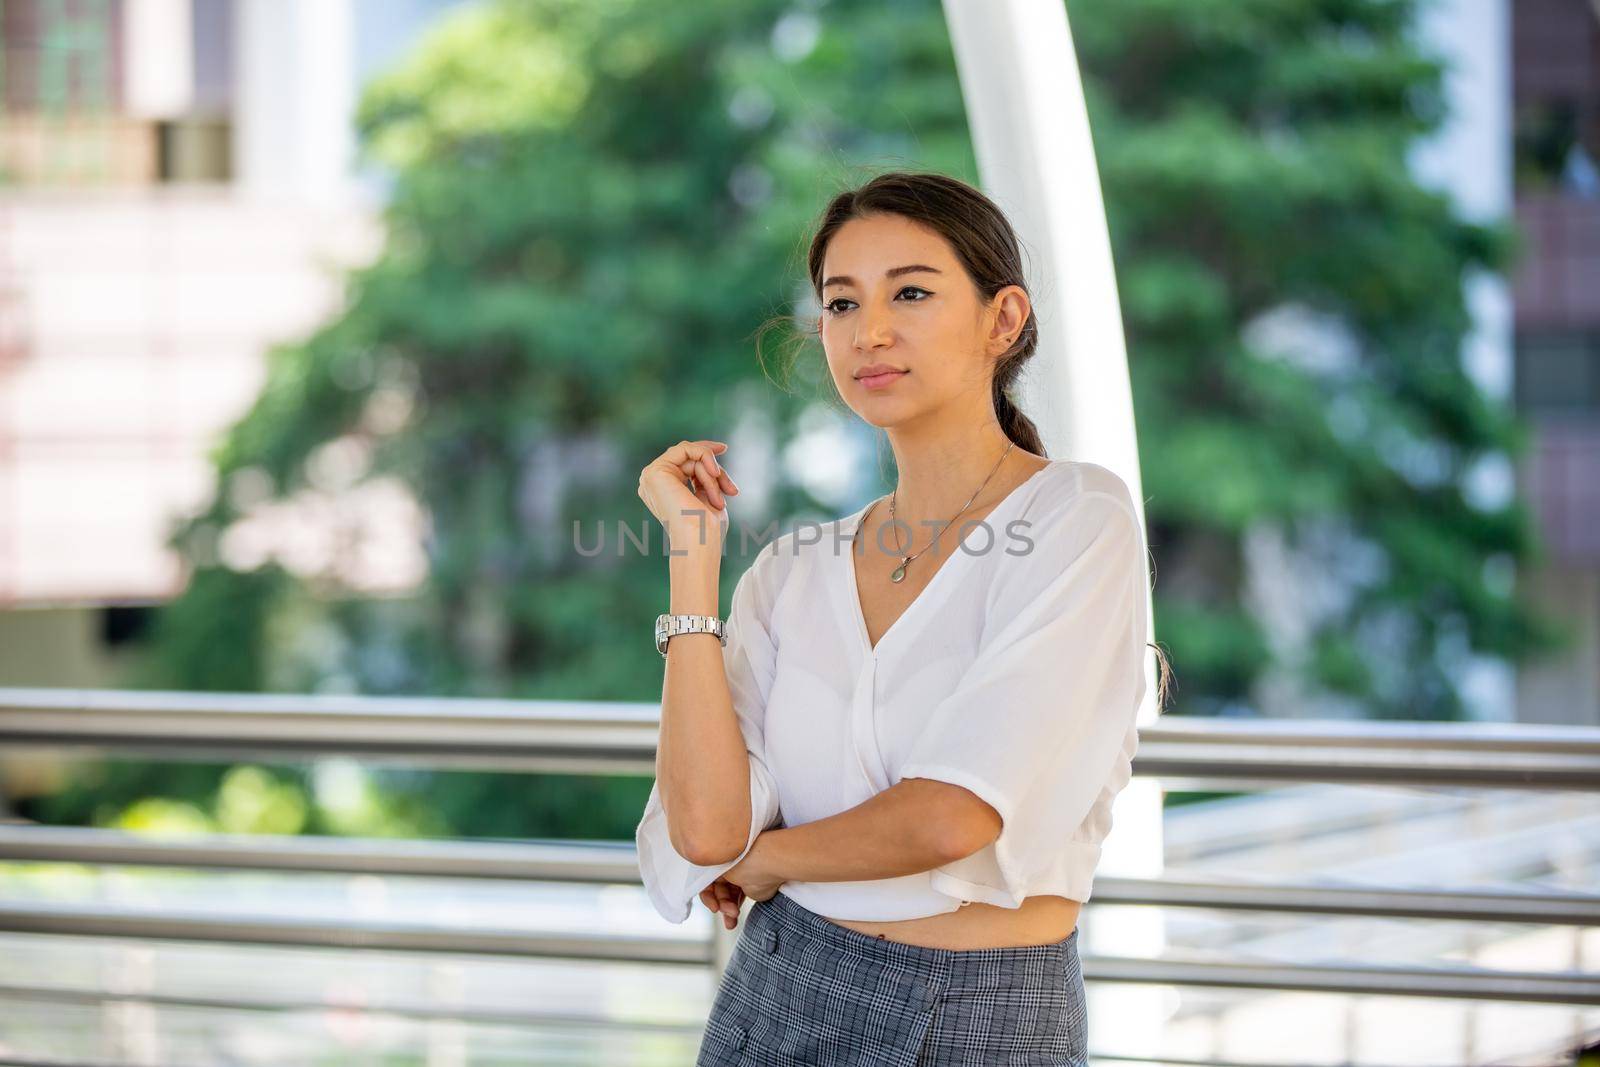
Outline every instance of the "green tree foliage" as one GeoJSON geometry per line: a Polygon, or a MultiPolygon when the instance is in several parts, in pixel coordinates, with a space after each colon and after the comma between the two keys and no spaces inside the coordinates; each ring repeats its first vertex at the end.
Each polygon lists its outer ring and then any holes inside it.
{"type": "MultiPolygon", "coordinates": [[[[727,436],[742,404],[760,403],[781,441],[802,406],[828,396],[817,360],[778,389],[774,344],[757,353],[756,327],[788,309],[803,278],[803,240],[828,194],[855,179],[855,163],[924,167],[975,177],[950,45],[936,4],[913,2],[807,5],[731,0],[667,6],[624,0],[500,0],[454,13],[406,63],[366,88],[359,113],[364,151],[394,173],[382,257],[350,275],[343,311],[309,338],[273,351],[264,392],[216,453],[219,492],[172,540],[194,572],[187,591],[164,609],[145,685],[197,689],[649,700],[659,697],[662,670],[649,631],[669,592],[660,531],[635,494],[638,469],[674,440],[727,436]],[[338,493],[375,478],[398,478],[428,514],[428,579],[413,597],[359,596],[330,573],[292,573],[276,560],[246,570],[229,563],[228,536],[253,509],[308,495],[338,493]],[[574,550],[573,522],[589,547],[605,530],[605,552],[589,558],[574,550]],[[619,522],[650,542],[648,555],[617,539],[619,522]],[[328,457],[354,441],[359,471],[328,457]]],[[[430,811],[448,833],[624,833],[642,807],[647,779],[384,774],[386,789],[428,792],[430,811]]],[[[796,486],[781,486],[771,517],[732,509],[754,531],[810,502],[796,486]]],[[[724,567],[723,602],[759,541],[734,538],[724,567]]]]}
{"type": "MultiPolygon", "coordinates": [[[[789,308],[803,280],[803,241],[829,193],[879,167],[930,168],[976,180],[950,43],[936,0],[715,0],[675,6],[628,0],[500,0],[454,13],[405,64],[368,88],[359,111],[365,151],[395,173],[382,257],[350,276],[344,309],[308,339],[273,351],[266,389],[216,453],[219,493],[172,538],[194,572],[187,591],[164,610],[147,684],[184,688],[649,700],[659,695],[660,663],[647,634],[668,593],[659,537],[635,493],[636,471],[671,440],[727,434],[741,404],[760,402],[782,440],[801,405],[828,394],[814,346],[792,393],[762,381],[753,328],[789,308]],[[230,566],[227,537],[252,508],[310,493],[336,494],[380,476],[401,481],[428,515],[428,578],[413,597],[355,595],[333,575],[230,566]],[[573,520],[587,537],[620,521],[651,535],[651,554],[573,551],[573,520]]],[[[1521,443],[1510,413],[1481,395],[1461,369],[1464,275],[1505,266],[1506,234],[1463,223],[1406,172],[1406,146],[1440,119],[1439,69],[1406,42],[1411,4],[1370,0],[1071,0],[1124,299],[1157,577],[1156,624],[1179,673],[1178,712],[1208,714],[1250,702],[1265,671],[1290,669],[1310,693],[1345,694],[1370,716],[1449,718],[1461,711],[1455,667],[1466,650],[1521,657],[1544,633],[1496,579],[1536,550],[1522,509],[1475,506],[1465,486],[1473,462],[1521,443]],[[1277,645],[1248,604],[1244,544],[1262,524],[1278,527],[1339,595],[1300,648],[1277,645]],[[1251,326],[1285,305],[1313,312],[1345,341],[1343,358],[1313,363],[1264,350],[1251,326]]],[[[399,774],[382,782],[428,833],[626,833],[648,781],[399,774]]],[[[310,811],[306,827],[368,825],[364,800],[336,819],[310,811]]],[[[786,488],[770,516],[734,515],[759,527],[808,503],[786,488]]],[[[745,561],[729,558],[724,599],[745,561]]]]}
{"type": "Polygon", "coordinates": [[[1444,196],[1419,187],[1405,165],[1409,148],[1444,118],[1440,63],[1419,51],[1410,30],[1418,5],[1408,0],[1069,0],[1113,238],[1135,391],[1152,548],[1158,560],[1156,621],[1181,679],[1180,711],[1203,714],[1251,704],[1264,673],[1287,675],[1300,698],[1333,697],[1358,716],[1424,720],[1462,717],[1461,669],[1469,652],[1517,660],[1553,646],[1559,632],[1514,597],[1509,578],[1541,552],[1523,504],[1495,505],[1473,491],[1474,466],[1497,453],[1523,454],[1524,432],[1507,406],[1483,394],[1463,368],[1461,345],[1470,324],[1462,283],[1476,271],[1504,271],[1513,247],[1508,230],[1462,222],[1444,196]],[[1270,632],[1249,599],[1245,545],[1264,529],[1276,532],[1296,553],[1295,595],[1311,612],[1304,635],[1270,632]],[[1289,321],[1287,311],[1319,330],[1313,344],[1277,345],[1265,325],[1289,321]]]}

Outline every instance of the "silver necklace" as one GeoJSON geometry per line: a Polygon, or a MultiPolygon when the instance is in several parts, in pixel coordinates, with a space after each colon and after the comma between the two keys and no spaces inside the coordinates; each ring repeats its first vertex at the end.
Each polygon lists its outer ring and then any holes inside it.
{"type": "MultiPolygon", "coordinates": [[[[897,523],[895,521],[895,507],[897,488],[891,496],[891,526],[895,532],[897,554],[901,555],[901,562],[890,575],[890,580],[895,583],[903,581],[909,563],[937,544],[938,538],[945,527],[940,528],[928,546],[912,555],[904,555],[897,523]]],[[[1013,441],[1008,443],[1007,447],[984,482],[977,488],[967,502],[945,526],[953,522],[970,507],[973,501],[991,479],[1014,445],[1013,441]]]]}

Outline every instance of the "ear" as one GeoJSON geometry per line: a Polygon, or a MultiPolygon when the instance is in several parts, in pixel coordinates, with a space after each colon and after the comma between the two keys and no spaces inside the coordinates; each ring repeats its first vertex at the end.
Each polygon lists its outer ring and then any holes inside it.
{"type": "Polygon", "coordinates": [[[989,334],[992,355],[998,357],[1009,349],[1021,334],[1031,310],[1031,303],[1024,288],[1017,285],[1009,285],[1000,290],[991,302],[991,324],[989,334]]]}

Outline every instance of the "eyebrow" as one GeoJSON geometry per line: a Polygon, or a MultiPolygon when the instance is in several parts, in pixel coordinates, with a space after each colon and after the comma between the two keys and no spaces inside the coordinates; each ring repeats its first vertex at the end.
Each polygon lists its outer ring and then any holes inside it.
{"type": "MultiPolygon", "coordinates": [[[[942,274],[939,270],[930,266],[919,264],[913,264],[891,268],[885,271],[885,277],[892,279],[912,272],[925,272],[937,274],[942,274]]],[[[856,281],[852,277],[843,275],[837,275],[826,278],[821,286],[825,289],[835,284],[856,285],[856,281]]]]}

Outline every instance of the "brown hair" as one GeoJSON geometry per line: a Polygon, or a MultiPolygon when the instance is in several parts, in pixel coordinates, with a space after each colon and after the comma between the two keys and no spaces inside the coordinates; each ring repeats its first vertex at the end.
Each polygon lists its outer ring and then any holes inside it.
{"type": "MultiPolygon", "coordinates": [[[[927,227],[944,238],[985,302],[993,298],[1002,288],[1013,285],[1028,289],[1024,278],[1020,242],[1012,225],[998,206],[984,192],[959,179],[938,173],[894,171],[877,175],[856,188],[838,192],[826,206],[808,248],[807,267],[813,294],[821,303],[824,257],[830,240],[846,222],[876,215],[897,215],[927,227]]],[[[1017,406],[1008,393],[1026,361],[1032,357],[1038,345],[1038,323],[1032,306],[1015,343],[996,361],[992,392],[997,419],[1006,436],[1023,450],[1048,457],[1036,425],[1017,406]]],[[[1172,673],[1168,657],[1159,644],[1149,643],[1156,650],[1160,665],[1157,697],[1158,710],[1166,705],[1172,673]]]]}

